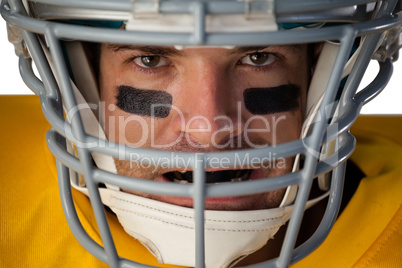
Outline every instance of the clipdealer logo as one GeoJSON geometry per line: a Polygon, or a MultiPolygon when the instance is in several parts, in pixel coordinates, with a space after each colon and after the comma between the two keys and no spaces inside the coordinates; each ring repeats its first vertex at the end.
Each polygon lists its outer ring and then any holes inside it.
{"type": "MultiPolygon", "coordinates": [[[[107,126],[109,140],[118,140],[120,145],[110,143],[109,146],[119,146],[119,150],[124,149],[124,145],[137,148],[168,149],[180,144],[183,140],[195,151],[208,148],[221,149],[260,148],[270,146],[275,146],[278,142],[278,126],[281,124],[286,124],[287,115],[273,115],[267,116],[255,115],[251,116],[243,123],[236,122],[228,116],[221,115],[214,117],[212,122],[207,118],[203,116],[196,116],[189,118],[185,118],[184,113],[177,107],[172,104],[171,109],[175,111],[180,121],[181,132],[174,140],[162,144],[157,142],[156,131],[159,120],[152,116],[146,117],[135,115],[126,116],[120,115],[116,115],[108,116],[106,121],[106,109],[113,112],[116,108],[115,104],[106,105],[102,101],[99,105],[95,104],[85,103],[79,104],[68,111],[65,116],[66,120],[64,127],[65,132],[69,141],[73,143],[77,148],[83,148],[106,147],[107,141],[104,130],[107,126]],[[72,122],[76,116],[80,116],[86,134],[97,138],[97,140],[79,136],[80,131],[73,131],[72,122]],[[191,132],[204,133],[209,135],[211,140],[209,144],[202,144],[194,142],[191,138],[191,132]],[[252,135],[266,136],[269,142],[262,143],[253,141],[252,135]],[[127,134],[134,131],[140,134],[135,142],[130,139],[127,134]],[[229,133],[226,141],[222,144],[220,138],[223,133],[229,133]],[[213,131],[212,125],[218,122],[222,127],[213,131]],[[195,123],[204,127],[193,127],[195,123]],[[99,111],[97,118],[93,111],[99,111]],[[109,123],[106,127],[105,122],[109,123]]],[[[237,118],[242,118],[242,111],[241,102],[238,102],[237,108],[237,118]]],[[[154,104],[151,109],[157,109],[159,105],[154,104]]]]}

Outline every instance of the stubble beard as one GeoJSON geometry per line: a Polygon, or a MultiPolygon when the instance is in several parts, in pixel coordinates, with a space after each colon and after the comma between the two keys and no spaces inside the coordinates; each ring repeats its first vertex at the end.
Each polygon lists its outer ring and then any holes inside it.
{"type": "MultiPolygon", "coordinates": [[[[286,188],[282,188],[259,194],[250,195],[243,198],[241,198],[241,202],[226,202],[210,204],[206,203],[206,210],[228,210],[232,211],[253,210],[269,209],[278,207],[282,201],[286,188]]],[[[115,158],[114,160],[118,174],[139,179],[155,181],[160,181],[166,172],[179,169],[169,169],[158,166],[147,165],[139,167],[138,163],[134,163],[128,160],[122,160],[115,158]]],[[[270,178],[282,175],[291,172],[291,169],[294,158],[286,158],[284,161],[284,166],[269,168],[259,168],[260,178],[270,178]]],[[[186,207],[192,207],[193,205],[191,201],[177,203],[166,196],[147,193],[126,189],[121,189],[125,192],[151,199],[186,207]]],[[[183,152],[202,153],[211,152],[211,150],[202,149],[191,146],[185,141],[180,141],[174,146],[164,149],[164,151],[177,152],[183,152]]],[[[248,148],[240,148],[243,149],[250,149],[248,148]]]]}

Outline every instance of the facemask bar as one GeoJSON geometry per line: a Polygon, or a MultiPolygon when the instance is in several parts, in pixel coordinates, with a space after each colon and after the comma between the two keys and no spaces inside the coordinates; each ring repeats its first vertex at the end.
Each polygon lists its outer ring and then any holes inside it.
{"type": "MultiPolygon", "coordinates": [[[[97,152],[97,147],[89,150],[79,150],[81,164],[70,155],[66,155],[64,149],[52,151],[63,163],[58,161],[57,166],[61,176],[60,186],[62,198],[68,203],[73,205],[71,196],[65,196],[70,186],[67,166],[95,180],[88,187],[98,223],[105,231],[100,230],[107,257],[105,256],[102,248],[98,244],[89,243],[93,249],[94,254],[103,261],[108,262],[114,267],[129,263],[118,258],[108,226],[96,184],[100,182],[113,182],[115,178],[120,187],[132,188],[152,192],[156,184],[149,183],[142,187],[134,178],[131,182],[126,183],[116,175],[108,174],[99,170],[90,170],[92,166],[90,152],[97,152]]],[[[236,194],[255,193],[255,187],[263,190],[278,188],[290,184],[299,184],[299,193],[297,197],[295,211],[292,217],[279,259],[253,267],[267,267],[266,265],[282,267],[288,264],[292,256],[292,251],[305,204],[311,184],[311,179],[316,173],[315,168],[317,164],[315,159],[307,154],[305,165],[311,168],[298,173],[283,176],[281,185],[277,185],[272,182],[265,181],[246,190],[242,189],[246,184],[233,185],[236,194]]],[[[71,138],[77,138],[82,141],[96,141],[81,131],[82,123],[79,117],[74,117],[72,121],[72,133],[65,133],[64,119],[60,117],[60,112],[56,113],[59,117],[51,115],[50,110],[59,110],[59,107],[54,105],[54,100],[58,100],[57,89],[57,83],[46,75],[45,70],[50,70],[49,66],[43,65],[38,68],[44,82],[44,87],[38,91],[45,113],[56,131],[71,138]],[[49,90],[46,94],[43,89],[49,90]]],[[[226,195],[219,185],[211,187],[204,185],[205,178],[204,165],[194,165],[195,182],[193,187],[181,187],[181,195],[188,195],[190,191],[194,191],[195,208],[197,216],[197,227],[196,234],[198,238],[203,238],[203,214],[204,208],[203,204],[205,196],[226,195]]],[[[335,69],[331,76],[328,86],[330,94],[326,94],[323,103],[328,105],[336,99],[334,95],[338,86],[343,66],[347,60],[354,39],[359,30],[357,25],[357,32],[348,27],[342,29],[338,28],[331,33],[332,38],[339,38],[342,42],[335,69]]],[[[47,28],[45,33],[59,74],[67,74],[58,38],[62,38],[64,26],[47,28]]],[[[322,121],[314,130],[310,137],[305,140],[308,146],[318,151],[325,131],[327,122],[322,121]]],[[[269,152],[277,152],[278,156],[287,156],[297,153],[303,153],[303,144],[298,141],[291,144],[280,145],[269,152]],[[295,149],[291,150],[289,145],[296,145],[295,149]],[[279,153],[280,149],[284,149],[285,153],[279,153]]],[[[337,188],[331,197],[339,198],[342,181],[341,176],[344,169],[344,163],[334,170],[335,182],[331,187],[337,188]]],[[[24,36],[30,49],[40,45],[35,36],[24,31],[24,36]]],[[[54,144],[56,148],[61,145],[57,140],[57,133],[53,130],[48,133],[49,144],[54,144]]],[[[197,267],[203,267],[203,244],[199,243],[198,252],[197,267]]],[[[25,75],[29,85],[36,87],[40,87],[36,78],[32,75],[25,75]]],[[[60,77],[60,86],[63,91],[71,87],[70,82],[60,77]]],[[[63,99],[68,107],[76,106],[75,100],[70,96],[63,99]]],[[[337,207],[333,207],[329,215],[325,214],[324,219],[333,220],[336,213],[337,207]]],[[[36,62],[46,62],[43,55],[37,54],[32,56],[36,62]]],[[[193,159],[194,163],[203,163],[207,155],[199,155],[197,159],[193,159]]],[[[178,191],[168,186],[166,191],[173,195],[177,195],[178,191]]],[[[66,206],[66,214],[78,220],[76,213],[68,211],[66,206]]],[[[329,39],[331,37],[325,38],[317,32],[316,41],[329,39]]],[[[75,231],[83,235],[82,226],[75,226],[75,231]]],[[[357,98],[364,101],[368,99],[363,92],[357,98]]],[[[399,22],[389,18],[388,27],[399,22]]],[[[345,102],[353,98],[345,94],[342,98],[345,102]]],[[[267,152],[259,150],[255,153],[261,157],[267,152]]],[[[107,150],[112,155],[117,155],[119,150],[107,150]]],[[[350,144],[350,138],[345,131],[344,138],[350,144]]],[[[26,61],[20,60],[22,66],[29,66],[26,61]]],[[[108,142],[111,149],[119,146],[108,142]]],[[[301,250],[296,249],[296,253],[300,253],[300,256],[305,255],[301,250]]],[[[126,156],[133,151],[128,148],[125,152],[126,156]]],[[[280,33],[276,33],[272,36],[285,37],[280,33]]],[[[347,85],[353,89],[353,80],[347,85]]],[[[268,38],[260,43],[269,43],[268,38]]],[[[187,154],[186,157],[193,157],[193,154],[187,154]]],[[[143,150],[144,155],[148,154],[147,150],[143,150]]],[[[293,257],[293,261],[297,259],[297,255],[293,257]]],[[[100,35],[94,38],[102,39],[100,35]]],[[[386,64],[385,70],[390,66],[386,64]]],[[[290,39],[284,39],[290,43],[290,39]]],[[[317,163],[319,169],[321,163],[317,163]]],[[[323,107],[321,113],[325,112],[323,107]]],[[[105,151],[98,151],[104,154],[105,151]]],[[[127,43],[132,42],[127,39],[127,43]]],[[[349,122],[344,125],[352,124],[349,122]]],[[[369,54],[369,48],[366,53],[369,54]]],[[[86,235],[91,241],[90,237],[86,235]]]]}

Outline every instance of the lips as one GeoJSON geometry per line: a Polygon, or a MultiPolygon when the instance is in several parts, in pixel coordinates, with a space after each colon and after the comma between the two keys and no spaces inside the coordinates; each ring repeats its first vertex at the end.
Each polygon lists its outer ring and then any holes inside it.
{"type": "MultiPolygon", "coordinates": [[[[218,171],[206,172],[206,183],[209,184],[223,183],[228,182],[232,182],[245,181],[249,179],[251,174],[253,170],[249,169],[243,170],[226,170],[218,171]]],[[[168,172],[164,174],[165,178],[166,178],[172,182],[183,183],[193,183],[193,176],[192,171],[183,172],[179,171],[171,171],[173,172],[168,172]]]]}
{"type": "MultiPolygon", "coordinates": [[[[228,210],[232,211],[245,210],[253,210],[266,208],[266,204],[265,199],[266,193],[260,193],[260,194],[233,196],[227,196],[207,197],[205,200],[205,209],[210,210],[228,210]]],[[[206,183],[211,185],[214,184],[237,182],[253,180],[257,180],[264,177],[263,174],[263,170],[259,169],[244,169],[242,170],[218,170],[206,172],[206,183]]],[[[180,183],[189,184],[193,183],[193,178],[192,171],[168,171],[156,180],[168,183],[180,183]]],[[[194,204],[193,202],[193,198],[189,197],[170,196],[160,195],[148,195],[148,198],[175,205],[192,208],[194,204]]]]}

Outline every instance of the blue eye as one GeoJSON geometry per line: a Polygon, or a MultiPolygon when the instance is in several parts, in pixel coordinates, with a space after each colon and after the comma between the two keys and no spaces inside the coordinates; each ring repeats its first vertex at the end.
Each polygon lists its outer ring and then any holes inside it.
{"type": "Polygon", "coordinates": [[[246,64],[254,66],[266,66],[271,64],[274,63],[277,58],[277,57],[272,54],[273,53],[261,52],[254,52],[256,53],[249,54],[241,59],[240,61],[242,64],[246,64]]]}
{"type": "Polygon", "coordinates": [[[168,65],[169,64],[169,60],[167,58],[156,55],[151,55],[147,56],[143,56],[137,57],[133,60],[135,64],[139,65],[140,67],[147,68],[154,68],[168,65]]]}

